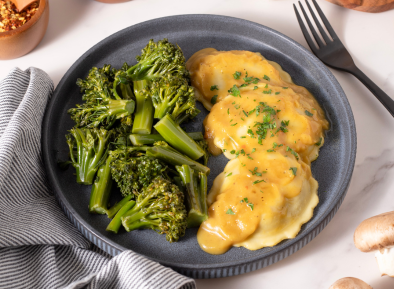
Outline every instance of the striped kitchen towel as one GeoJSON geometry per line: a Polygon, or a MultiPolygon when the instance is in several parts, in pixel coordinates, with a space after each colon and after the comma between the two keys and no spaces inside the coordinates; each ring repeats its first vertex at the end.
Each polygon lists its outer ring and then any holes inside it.
{"type": "Polygon", "coordinates": [[[194,280],[183,276],[170,269],[130,251],[125,252],[112,258],[87,241],[69,221],[60,209],[48,184],[41,157],[41,125],[47,103],[53,91],[53,83],[46,73],[36,68],[31,68],[25,71],[15,68],[0,83],[0,288],[167,288],[195,288],[194,280]]]}

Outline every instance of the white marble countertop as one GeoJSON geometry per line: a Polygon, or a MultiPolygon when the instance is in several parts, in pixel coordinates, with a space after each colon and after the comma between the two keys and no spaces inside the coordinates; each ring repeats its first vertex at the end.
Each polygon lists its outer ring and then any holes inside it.
{"type": "MultiPolygon", "coordinates": [[[[227,278],[206,280],[197,280],[198,288],[232,289],[239,288],[328,288],[333,282],[342,277],[351,276],[363,279],[375,289],[385,289],[394,288],[394,279],[380,276],[373,254],[362,253],[355,248],[353,242],[353,232],[359,223],[370,216],[394,210],[394,119],[365,87],[351,75],[338,71],[332,70],[345,92],[352,107],[356,123],[358,147],[355,169],[350,187],[344,202],[331,222],[318,236],[302,249],[291,256],[271,266],[244,275],[227,278]]],[[[0,62],[0,80],[4,77],[10,69],[16,66],[25,69],[31,66],[39,67],[48,73],[56,85],[67,70],[86,50],[104,38],[124,28],[137,23],[159,17],[182,14],[218,14],[242,18],[268,26],[286,35],[308,48],[293,12],[292,0],[200,0],[196,2],[188,0],[135,0],[126,3],[111,5],[99,3],[91,0],[50,0],[50,21],[48,30],[44,38],[37,48],[29,54],[18,59],[0,62]]],[[[378,14],[371,14],[348,10],[320,0],[319,3],[339,37],[349,50],[360,69],[388,94],[394,97],[394,10],[378,14]]]]}

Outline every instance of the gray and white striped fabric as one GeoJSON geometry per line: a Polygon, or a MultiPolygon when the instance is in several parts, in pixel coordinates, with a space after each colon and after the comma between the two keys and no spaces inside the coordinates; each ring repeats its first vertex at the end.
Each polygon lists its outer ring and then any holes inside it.
{"type": "Polygon", "coordinates": [[[46,105],[53,91],[53,83],[46,73],[36,68],[31,68],[25,71],[15,68],[0,83],[0,288],[154,288],[195,288],[194,280],[186,277],[130,251],[126,251],[112,259],[106,254],[86,240],[68,220],[59,207],[48,185],[41,158],[41,124],[46,105]]]}

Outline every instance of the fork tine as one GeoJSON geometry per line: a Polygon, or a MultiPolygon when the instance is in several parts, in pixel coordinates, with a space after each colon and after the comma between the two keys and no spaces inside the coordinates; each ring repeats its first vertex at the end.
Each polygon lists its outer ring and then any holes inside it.
{"type": "Polygon", "coordinates": [[[332,42],[331,41],[324,30],[312,9],[308,1],[306,0],[306,3],[311,14],[323,38],[326,43],[326,44],[330,42],[332,42]]]}
{"type": "Polygon", "coordinates": [[[301,9],[309,27],[317,43],[320,48],[324,46],[323,42],[322,41],[314,28],[302,5],[300,1],[299,0],[299,5],[301,9]]]}
{"type": "Polygon", "coordinates": [[[296,15],[298,21],[303,34],[309,46],[315,54],[318,49],[314,43],[307,30],[301,18],[295,5],[294,3],[293,5],[296,15]]]}
{"type": "Polygon", "coordinates": [[[315,0],[312,0],[312,1],[326,28],[329,33],[333,39],[339,39],[334,30],[327,19],[319,6],[315,0]]]}

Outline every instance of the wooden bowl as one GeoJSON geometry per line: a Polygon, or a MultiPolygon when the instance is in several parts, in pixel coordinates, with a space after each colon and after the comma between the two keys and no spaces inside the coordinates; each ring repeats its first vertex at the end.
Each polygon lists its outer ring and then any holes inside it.
{"type": "Polygon", "coordinates": [[[32,18],[23,25],[15,30],[4,32],[0,32],[0,60],[4,60],[17,58],[22,56],[28,53],[34,49],[40,42],[44,36],[47,29],[49,18],[49,6],[48,0],[40,0],[39,4],[39,8],[38,12],[34,14],[32,18]]]}
{"type": "Polygon", "coordinates": [[[109,4],[112,4],[125,2],[132,1],[130,0],[97,0],[95,1],[109,4]]]}
{"type": "Polygon", "coordinates": [[[334,4],[347,8],[359,11],[366,12],[374,13],[383,12],[394,8],[394,0],[326,0],[334,4]]]}

